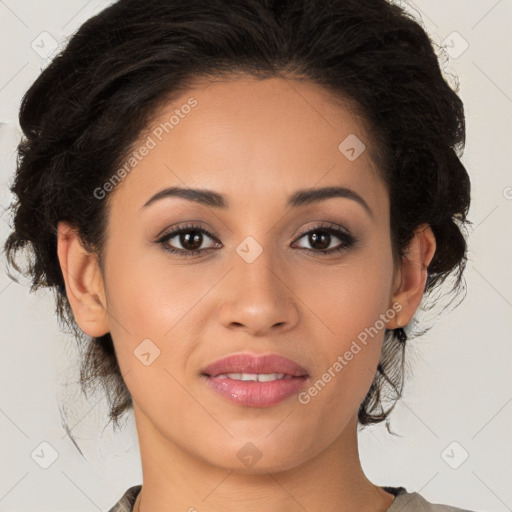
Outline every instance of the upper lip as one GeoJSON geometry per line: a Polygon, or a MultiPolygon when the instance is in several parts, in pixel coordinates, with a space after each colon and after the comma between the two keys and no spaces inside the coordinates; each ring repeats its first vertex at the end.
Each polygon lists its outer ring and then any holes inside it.
{"type": "Polygon", "coordinates": [[[307,370],[297,363],[290,359],[276,354],[262,355],[256,355],[245,353],[239,354],[231,354],[210,364],[203,369],[201,373],[214,377],[221,374],[232,373],[250,373],[254,374],[273,373],[281,373],[293,376],[308,376],[307,370]]]}

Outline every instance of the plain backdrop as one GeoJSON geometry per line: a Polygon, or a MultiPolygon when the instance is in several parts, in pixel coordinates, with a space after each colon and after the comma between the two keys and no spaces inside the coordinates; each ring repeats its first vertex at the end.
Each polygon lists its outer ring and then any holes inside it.
{"type": "MultiPolygon", "coordinates": [[[[404,397],[391,416],[391,429],[400,436],[390,436],[382,424],[360,432],[360,450],[364,471],[378,485],[401,485],[435,503],[445,503],[477,511],[505,512],[512,509],[512,385],[512,275],[512,176],[510,162],[512,107],[511,0],[415,0],[401,4],[420,18],[436,43],[447,50],[446,72],[458,77],[467,120],[467,145],[463,159],[472,180],[470,248],[466,273],[467,297],[456,309],[439,317],[429,334],[410,343],[407,354],[409,377],[404,397]]],[[[30,293],[27,281],[17,284],[7,278],[3,256],[0,278],[1,335],[0,452],[0,512],[79,512],[108,510],[130,486],[143,481],[132,413],[127,416],[124,431],[115,433],[106,427],[106,403],[100,394],[86,398],[80,395],[76,349],[72,338],[61,331],[54,313],[54,298],[51,292],[30,293]],[[69,427],[84,458],[66,433],[59,409],[68,414],[69,427]]],[[[17,114],[21,97],[50,59],[46,53],[65,44],[65,38],[75,32],[84,21],[110,4],[100,0],[0,0],[0,187],[0,234],[2,245],[9,231],[9,217],[4,210],[11,200],[8,188],[15,167],[16,147],[20,137],[17,114]]]]}

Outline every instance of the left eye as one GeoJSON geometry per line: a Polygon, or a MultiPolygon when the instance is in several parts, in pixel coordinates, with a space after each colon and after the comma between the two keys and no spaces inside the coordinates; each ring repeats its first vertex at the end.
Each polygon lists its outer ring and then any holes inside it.
{"type": "Polygon", "coordinates": [[[214,249],[212,248],[200,249],[204,236],[213,240],[215,240],[213,236],[209,234],[206,230],[198,226],[184,226],[175,229],[172,231],[164,235],[155,242],[163,245],[164,249],[170,252],[185,256],[192,256],[214,249]],[[178,241],[182,248],[175,248],[167,242],[178,237],[178,241]]]}
{"type": "Polygon", "coordinates": [[[202,245],[204,236],[213,240],[215,239],[203,228],[196,226],[190,226],[188,227],[184,227],[178,228],[165,235],[156,242],[163,244],[166,249],[172,252],[181,253],[187,252],[192,253],[202,252],[212,248],[200,249],[201,245],[202,245]],[[166,243],[176,237],[182,248],[181,249],[177,249],[166,243]]]}
{"type": "MultiPolygon", "coordinates": [[[[186,257],[198,255],[216,249],[214,247],[200,249],[205,237],[210,238],[219,247],[222,245],[216,238],[200,226],[189,226],[179,227],[161,237],[155,242],[162,245],[166,251],[186,257]],[[181,248],[172,247],[168,242],[174,238],[178,238],[178,242],[181,246],[181,248]]],[[[327,254],[340,252],[349,248],[359,241],[346,230],[340,227],[326,226],[316,226],[301,234],[297,240],[301,239],[308,236],[307,241],[314,249],[299,247],[306,251],[315,254],[327,254]],[[331,244],[333,236],[342,242],[335,248],[327,249],[331,244]]]]}
{"type": "Polygon", "coordinates": [[[310,252],[315,252],[325,254],[336,252],[347,249],[355,243],[355,239],[347,232],[339,228],[327,227],[318,226],[318,227],[311,229],[299,237],[299,240],[307,236],[307,241],[315,250],[304,248],[310,252]],[[335,247],[327,250],[334,238],[342,241],[342,243],[335,247]]]}

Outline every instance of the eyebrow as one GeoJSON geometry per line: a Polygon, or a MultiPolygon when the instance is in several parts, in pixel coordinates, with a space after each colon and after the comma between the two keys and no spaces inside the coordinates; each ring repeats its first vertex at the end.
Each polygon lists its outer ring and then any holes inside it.
{"type": "MultiPolygon", "coordinates": [[[[353,190],[345,187],[337,187],[331,186],[322,188],[298,190],[289,197],[287,203],[287,208],[294,208],[315,203],[335,197],[345,198],[353,200],[360,204],[373,219],[373,212],[363,198],[353,190]]],[[[141,210],[161,199],[172,197],[179,197],[190,201],[194,201],[207,206],[223,209],[228,209],[229,205],[228,200],[222,194],[206,189],[199,189],[176,187],[170,187],[162,190],[153,195],[141,208],[141,210]]]]}

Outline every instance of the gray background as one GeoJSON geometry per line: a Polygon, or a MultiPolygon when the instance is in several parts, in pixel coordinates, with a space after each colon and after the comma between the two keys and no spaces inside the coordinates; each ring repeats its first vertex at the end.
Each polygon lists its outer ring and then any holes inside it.
{"type": "MultiPolygon", "coordinates": [[[[512,88],[511,53],[512,0],[418,0],[400,3],[412,13],[420,16],[434,40],[449,52],[445,70],[459,77],[467,118],[467,148],[463,159],[472,179],[472,198],[469,260],[466,273],[467,297],[458,308],[440,317],[428,335],[413,342],[408,350],[409,380],[404,398],[392,413],[391,429],[402,436],[391,437],[382,425],[366,429],[360,435],[361,458],[368,477],[378,485],[402,485],[436,503],[446,503],[473,510],[502,512],[512,509],[512,447],[510,429],[512,414],[511,360],[512,292],[511,260],[512,180],[509,157],[512,117],[512,88]]],[[[129,486],[142,482],[140,459],[132,415],[128,415],[124,432],[114,434],[111,427],[104,429],[107,407],[101,395],[82,397],[76,383],[78,376],[77,353],[71,336],[62,333],[54,314],[54,301],[52,293],[30,294],[25,280],[19,285],[0,273],[0,305],[2,341],[0,411],[0,511],[85,511],[108,510],[129,486]],[[59,407],[67,412],[69,427],[86,458],[82,458],[62,426],[59,407]]],[[[15,148],[20,136],[16,115],[22,95],[48,62],[47,53],[56,45],[61,45],[84,21],[110,4],[100,0],[0,0],[0,215],[0,237],[3,242],[8,233],[8,217],[4,210],[10,201],[8,185],[15,166],[15,148]]]]}

